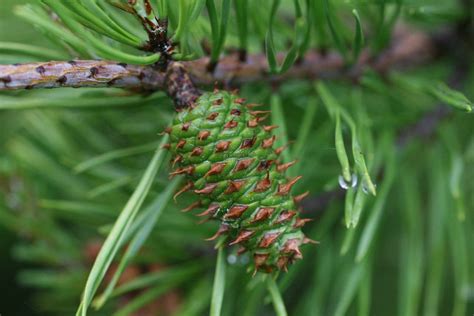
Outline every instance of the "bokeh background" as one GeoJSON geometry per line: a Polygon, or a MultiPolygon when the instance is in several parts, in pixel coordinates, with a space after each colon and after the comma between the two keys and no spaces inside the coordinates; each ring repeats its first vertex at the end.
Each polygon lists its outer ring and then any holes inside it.
{"type": "MultiPolygon", "coordinates": [[[[157,135],[166,125],[173,114],[171,103],[158,94],[144,100],[132,96],[89,89],[13,92],[14,97],[28,96],[28,101],[53,99],[76,100],[125,100],[133,107],[126,110],[71,111],[67,110],[0,111],[0,205],[8,205],[9,216],[0,215],[0,316],[21,315],[73,315],[89,269],[112,222],[132,192],[158,141],[157,135]],[[72,171],[78,163],[108,151],[143,145],[140,155],[106,163],[78,174],[72,171]],[[21,211],[22,221],[15,221],[16,211],[21,211]],[[67,203],[63,201],[81,201],[86,196],[87,202],[67,203]]],[[[445,123],[440,123],[441,134],[413,137],[399,153],[394,183],[383,207],[384,213],[370,263],[359,270],[353,260],[355,241],[344,257],[339,253],[347,240],[342,222],[344,201],[340,199],[312,213],[317,219],[309,229],[311,237],[322,241],[321,246],[308,251],[304,261],[295,265],[280,283],[291,315],[331,315],[340,308],[348,309],[347,315],[363,314],[363,303],[342,307],[341,298],[367,269],[375,272],[357,290],[356,302],[364,302],[370,296],[371,315],[405,315],[400,306],[411,306],[411,297],[417,297],[423,303],[428,298],[426,287],[440,288],[432,304],[418,303],[428,316],[431,307],[441,315],[460,315],[452,313],[453,295],[461,295],[467,316],[474,312],[474,216],[474,168],[473,115],[452,111],[445,123]],[[456,178],[461,187],[459,199],[452,198],[450,190],[456,178]],[[415,285],[436,279],[442,273],[443,284],[415,285]],[[462,229],[455,228],[461,212],[465,218],[462,229]],[[461,175],[456,164],[453,153],[462,160],[461,175]],[[445,264],[439,272],[437,262],[445,264]]],[[[153,283],[146,288],[162,297],[135,315],[154,315],[153,311],[162,310],[167,315],[203,315],[207,313],[214,271],[215,250],[202,239],[213,234],[215,227],[211,222],[197,227],[195,217],[178,212],[193,199],[185,196],[178,204],[170,203],[143,251],[126,272],[121,283],[170,269],[171,275],[158,275],[157,288],[153,283]],[[170,288],[158,287],[169,282],[170,288]]],[[[375,91],[361,94],[369,119],[361,118],[374,132],[376,154],[389,149],[386,140],[403,130],[409,135],[417,132],[406,128],[415,125],[439,103],[431,97],[407,91],[404,79],[412,77],[447,82],[453,75],[454,59],[451,55],[412,71],[399,78],[400,86],[388,87],[376,76],[369,77],[375,91]]],[[[337,190],[340,167],[335,156],[333,124],[319,101],[310,137],[302,150],[300,170],[305,176],[297,190],[310,189],[313,194],[337,190]]],[[[245,272],[245,260],[238,261],[230,253],[224,315],[274,315],[263,287],[245,272]]],[[[296,80],[282,85],[278,93],[284,106],[290,139],[296,139],[308,105],[315,100],[311,83],[296,80]]],[[[56,47],[29,24],[12,14],[13,7],[27,2],[23,0],[0,0],[0,40],[56,47]]],[[[443,29],[456,21],[459,11],[449,9],[456,1],[446,1],[447,12],[413,15],[409,23],[425,30],[443,29]]],[[[255,102],[269,104],[273,92],[270,86],[261,82],[242,87],[242,94],[255,102]]],[[[110,315],[140,296],[140,292],[131,292],[91,315],[110,315]]],[[[347,105],[353,101],[351,83],[331,83],[327,84],[338,100],[347,105]]],[[[470,69],[459,88],[472,100],[474,96],[474,72],[470,69]]],[[[152,197],[157,196],[169,183],[166,172],[161,172],[152,191],[152,197]]],[[[367,224],[368,211],[373,209],[374,199],[370,198],[360,228],[367,224]]],[[[16,56],[2,56],[2,63],[29,60],[16,56]]],[[[382,170],[387,157],[381,153],[378,170],[382,170]]],[[[384,186],[381,175],[375,175],[379,188],[384,186]]],[[[424,1],[429,9],[439,1],[424,1]]],[[[291,8],[291,2],[285,1],[285,8],[291,8]]],[[[258,49],[261,43],[251,43],[258,49]]],[[[336,195],[343,196],[341,189],[336,195]]]]}

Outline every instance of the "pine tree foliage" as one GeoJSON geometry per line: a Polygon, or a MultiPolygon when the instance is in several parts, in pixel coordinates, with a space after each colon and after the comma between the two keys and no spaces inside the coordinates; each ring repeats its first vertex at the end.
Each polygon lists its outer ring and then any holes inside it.
{"type": "Polygon", "coordinates": [[[41,315],[418,315],[471,315],[474,311],[474,123],[471,112],[474,95],[474,6],[470,1],[374,0],[361,1],[297,0],[76,0],[1,0],[0,13],[0,226],[18,236],[7,255],[23,266],[16,277],[19,283],[33,290],[30,304],[41,315]],[[248,273],[250,258],[221,239],[215,244],[203,241],[216,232],[221,222],[212,220],[197,224],[196,213],[179,211],[196,201],[192,194],[181,194],[175,203],[173,196],[185,182],[181,176],[170,178],[169,154],[166,148],[170,136],[163,132],[176,119],[176,112],[201,91],[235,90],[250,103],[262,104],[259,110],[270,112],[264,124],[280,127],[274,130],[275,145],[288,147],[281,155],[281,163],[298,160],[287,172],[289,179],[303,174],[294,191],[311,192],[302,202],[301,217],[314,219],[303,228],[304,234],[320,243],[303,248],[303,259],[292,265],[287,273],[248,273]],[[170,65],[176,65],[185,81],[170,79],[170,65]],[[93,66],[81,69],[83,61],[93,66]]]}

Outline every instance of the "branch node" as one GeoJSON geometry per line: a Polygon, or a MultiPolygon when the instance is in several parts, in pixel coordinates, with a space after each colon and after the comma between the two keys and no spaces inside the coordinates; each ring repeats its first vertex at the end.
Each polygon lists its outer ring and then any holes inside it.
{"type": "Polygon", "coordinates": [[[187,107],[192,107],[194,103],[201,94],[192,81],[184,66],[180,63],[174,62],[168,65],[165,81],[168,95],[174,100],[176,110],[180,110],[187,107]]]}

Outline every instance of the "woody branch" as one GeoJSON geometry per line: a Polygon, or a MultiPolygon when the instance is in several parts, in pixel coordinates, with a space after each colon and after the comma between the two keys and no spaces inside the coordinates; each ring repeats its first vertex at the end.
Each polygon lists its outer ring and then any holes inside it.
{"type": "Polygon", "coordinates": [[[200,86],[212,84],[216,82],[237,85],[248,82],[263,80],[273,83],[295,78],[308,79],[342,78],[357,79],[365,69],[369,68],[381,73],[385,72],[393,68],[401,68],[413,66],[426,62],[434,56],[439,48],[436,40],[425,33],[404,29],[394,35],[391,45],[377,56],[372,56],[368,50],[364,51],[356,64],[350,67],[345,64],[343,59],[337,52],[322,53],[315,50],[310,51],[302,58],[286,73],[279,75],[273,75],[269,73],[266,57],[262,54],[250,54],[244,62],[240,61],[238,54],[230,55],[222,58],[212,73],[208,71],[209,58],[206,57],[191,61],[181,62],[182,67],[168,67],[168,73],[152,66],[140,66],[120,63],[112,61],[94,60],[56,61],[8,65],[0,65],[0,90],[7,90],[70,87],[116,87],[144,91],[154,91],[161,90],[168,91],[170,82],[166,79],[172,77],[169,72],[177,69],[188,74],[195,85],[200,86]]]}

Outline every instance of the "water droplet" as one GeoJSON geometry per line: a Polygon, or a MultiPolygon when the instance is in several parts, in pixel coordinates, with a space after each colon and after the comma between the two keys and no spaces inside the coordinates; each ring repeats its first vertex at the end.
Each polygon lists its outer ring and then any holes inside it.
{"type": "Polygon", "coordinates": [[[244,265],[248,264],[249,260],[249,255],[246,253],[242,255],[239,258],[239,263],[243,265],[244,265]]]}
{"type": "Polygon", "coordinates": [[[357,186],[358,182],[358,178],[356,174],[352,174],[351,183],[351,187],[353,188],[357,186]]]}
{"type": "Polygon", "coordinates": [[[237,261],[237,256],[233,254],[230,254],[227,258],[227,262],[231,265],[235,264],[237,261]]]}
{"type": "Polygon", "coordinates": [[[342,189],[346,190],[350,187],[349,186],[346,182],[343,176],[341,174],[338,179],[339,184],[342,189]]]}
{"type": "MultiPolygon", "coordinates": [[[[370,195],[369,190],[366,183],[365,184],[365,180],[362,184],[362,191],[366,194],[368,195],[369,193],[370,195]]],[[[377,186],[376,184],[372,184],[374,185],[374,188],[378,187],[377,186]]]]}
{"type": "Polygon", "coordinates": [[[358,178],[356,174],[352,174],[350,183],[347,183],[342,175],[339,176],[338,179],[339,184],[341,188],[345,190],[349,189],[349,187],[351,187],[353,188],[357,186],[358,182],[358,178]]]}

